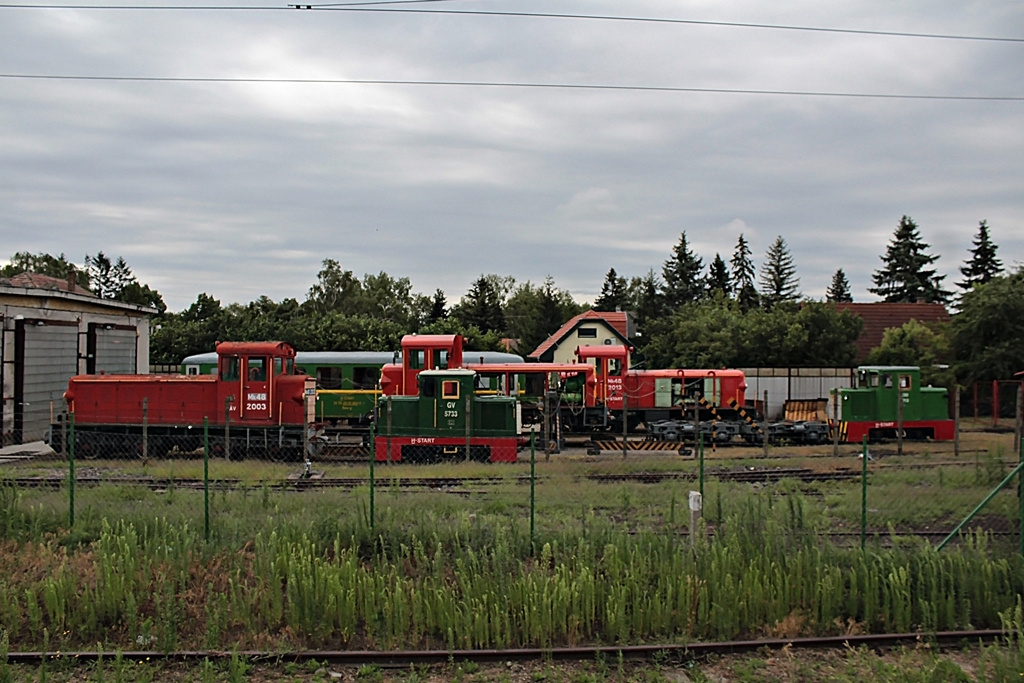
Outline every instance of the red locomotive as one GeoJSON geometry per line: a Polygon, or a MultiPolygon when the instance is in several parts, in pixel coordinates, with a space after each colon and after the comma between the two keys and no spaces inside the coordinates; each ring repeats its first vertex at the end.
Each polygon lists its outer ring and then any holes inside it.
{"type": "MultiPolygon", "coordinates": [[[[465,367],[477,373],[477,392],[519,397],[522,424],[542,424],[545,415],[559,415],[556,430],[579,432],[621,431],[624,412],[631,432],[641,425],[654,437],[660,432],[653,426],[684,422],[687,429],[696,421],[720,420],[721,426],[707,426],[723,438],[740,434],[742,421],[739,413],[741,409],[754,410],[746,404],[745,391],[747,387],[743,371],[702,369],[628,370],[630,348],[624,346],[580,346],[577,350],[578,363],[466,363],[465,367]]],[[[414,395],[417,391],[416,375],[424,369],[457,368],[466,359],[459,335],[408,335],[403,338],[403,363],[382,367],[381,386],[384,395],[414,395]]],[[[671,433],[680,433],[683,428],[676,425],[671,433]]]]}
{"type": "Polygon", "coordinates": [[[580,346],[575,353],[581,361],[595,366],[599,391],[598,401],[607,406],[620,430],[623,410],[627,416],[629,432],[641,424],[650,427],[653,423],[669,420],[718,419],[724,421],[736,421],[739,409],[746,408],[745,392],[747,385],[743,371],[731,369],[681,369],[629,370],[629,348],[622,345],[580,346]]]}
{"type": "Polygon", "coordinates": [[[218,371],[216,375],[79,375],[71,378],[65,397],[74,421],[76,454],[86,457],[145,453],[159,458],[172,450],[188,453],[201,445],[203,422],[208,419],[214,448],[235,457],[250,455],[300,459],[304,454],[315,412],[315,379],[295,372],[295,349],[283,342],[218,342],[218,371]]]}

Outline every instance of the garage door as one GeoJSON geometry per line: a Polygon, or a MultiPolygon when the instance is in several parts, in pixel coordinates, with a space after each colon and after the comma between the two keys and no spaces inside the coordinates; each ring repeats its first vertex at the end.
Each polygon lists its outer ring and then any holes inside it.
{"type": "Polygon", "coordinates": [[[136,358],[137,336],[135,327],[90,324],[89,329],[88,349],[89,357],[88,374],[136,374],[136,358]]]}
{"type": "Polygon", "coordinates": [[[63,325],[50,323],[38,324],[34,321],[19,321],[15,352],[15,438],[24,443],[44,438],[51,419],[51,407],[54,415],[66,412],[63,395],[67,388],[69,378],[78,372],[78,324],[63,325]]]}

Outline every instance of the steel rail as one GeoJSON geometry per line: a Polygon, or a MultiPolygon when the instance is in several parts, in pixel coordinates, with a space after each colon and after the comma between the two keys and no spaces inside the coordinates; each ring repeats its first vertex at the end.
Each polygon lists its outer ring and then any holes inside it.
{"type": "Polygon", "coordinates": [[[442,664],[453,661],[493,662],[538,660],[583,661],[600,656],[642,659],[671,656],[687,659],[699,659],[714,655],[750,653],[766,648],[773,650],[788,648],[798,649],[869,648],[878,650],[910,644],[925,643],[940,648],[961,647],[966,643],[978,643],[1017,638],[1016,634],[1002,630],[973,630],[929,633],[874,634],[786,639],[782,638],[736,641],[678,643],[620,646],[584,646],[560,648],[486,649],[460,650],[401,650],[379,651],[364,650],[246,651],[205,650],[164,652],[158,651],[68,651],[7,652],[6,659],[11,664],[38,664],[44,661],[69,660],[92,662],[117,656],[131,661],[169,661],[186,662],[206,659],[219,660],[241,657],[253,662],[298,662],[314,660],[338,665],[353,666],[368,664],[391,667],[415,665],[442,664]]]}
{"type": "MultiPolygon", "coordinates": [[[[819,472],[806,468],[779,468],[775,469],[711,470],[706,475],[724,481],[758,483],[797,479],[805,482],[855,479],[861,475],[850,470],[845,471],[819,472]]],[[[209,480],[213,487],[233,489],[258,489],[266,487],[272,490],[349,489],[370,485],[367,477],[345,477],[339,478],[317,477],[257,481],[246,483],[236,478],[219,478],[209,480]]],[[[404,489],[420,488],[443,489],[529,483],[527,475],[469,477],[400,477],[378,478],[376,484],[378,488],[398,487],[404,489]]],[[[201,478],[174,478],[143,476],[127,476],[77,475],[74,481],[81,486],[110,484],[135,485],[161,490],[169,488],[191,489],[203,487],[204,483],[201,478]]],[[[669,481],[693,481],[697,476],[696,472],[639,472],[615,474],[581,473],[573,476],[601,483],[624,483],[628,482],[654,484],[669,481]]],[[[11,477],[0,480],[0,484],[22,487],[58,488],[68,483],[66,474],[30,477],[11,477]]],[[[543,480],[550,479],[549,474],[537,478],[543,480]]]]}

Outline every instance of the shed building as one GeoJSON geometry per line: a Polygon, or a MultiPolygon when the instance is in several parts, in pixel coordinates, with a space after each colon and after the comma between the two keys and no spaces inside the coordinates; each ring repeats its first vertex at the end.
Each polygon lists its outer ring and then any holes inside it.
{"type": "Polygon", "coordinates": [[[66,408],[63,398],[70,377],[77,374],[134,373],[149,367],[149,316],[158,311],[148,307],[101,299],[75,283],[73,275],[66,280],[24,272],[11,278],[0,278],[0,359],[2,366],[0,377],[0,425],[2,429],[2,445],[18,444],[44,439],[50,425],[65,418],[66,408]]]}

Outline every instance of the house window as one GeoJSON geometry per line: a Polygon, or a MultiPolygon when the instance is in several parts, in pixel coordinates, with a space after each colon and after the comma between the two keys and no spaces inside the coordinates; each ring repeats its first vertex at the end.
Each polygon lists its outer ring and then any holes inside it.
{"type": "Polygon", "coordinates": [[[588,338],[597,339],[597,328],[591,327],[582,327],[578,329],[577,337],[582,339],[584,338],[588,338]]]}

